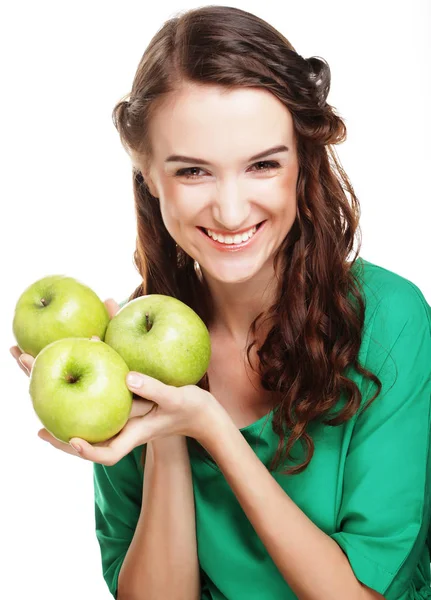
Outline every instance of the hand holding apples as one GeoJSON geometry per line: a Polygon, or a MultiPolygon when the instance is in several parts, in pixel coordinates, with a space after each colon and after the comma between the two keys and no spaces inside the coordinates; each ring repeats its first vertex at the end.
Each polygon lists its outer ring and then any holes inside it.
{"type": "MultiPolygon", "coordinates": [[[[11,354],[16,360],[20,367],[31,379],[30,384],[36,385],[32,377],[34,364],[36,360],[41,361],[47,353],[39,353],[36,359],[29,354],[22,353],[18,346],[13,346],[10,350],[11,354]]],[[[44,440],[49,442],[56,447],[70,454],[77,454],[72,446],[58,438],[44,428],[38,432],[39,437],[44,440]]],[[[130,419],[147,414],[153,408],[154,404],[150,402],[139,399],[137,400],[131,400],[131,408],[128,417],[130,419]]],[[[37,416],[42,417],[42,421],[45,421],[43,414],[46,413],[46,421],[55,420],[56,411],[51,409],[49,404],[45,403],[36,412],[41,413],[37,416]]],[[[111,318],[118,312],[119,306],[114,300],[108,299],[104,303],[108,313],[111,318]]],[[[86,342],[88,344],[91,340],[74,339],[66,338],[66,348],[71,348],[70,344],[86,342]]],[[[82,389],[81,396],[91,408],[91,398],[85,397],[85,390],[82,389]]],[[[58,428],[67,423],[67,419],[63,417],[58,419],[59,423],[58,428]]],[[[124,377],[121,377],[121,381],[127,390],[124,379],[128,371],[127,366],[124,371],[124,377]]],[[[116,402],[119,399],[111,394],[111,400],[115,399],[115,401],[121,409],[121,403],[116,402]]],[[[41,395],[37,393],[32,395],[34,401],[41,395]]],[[[52,346],[57,350],[63,344],[56,344],[52,346]]],[[[43,378],[44,370],[41,366],[39,373],[43,378]]],[[[97,336],[93,336],[92,340],[100,342],[100,340],[97,336]]],[[[58,363],[59,354],[55,352],[54,357],[58,363]]],[[[52,378],[48,376],[47,380],[53,382],[52,378]]],[[[111,417],[111,422],[115,425],[115,420],[111,417]]],[[[126,408],[123,402],[123,413],[126,408]]],[[[52,396],[53,399],[55,395],[58,399],[58,393],[52,396]]],[[[109,440],[100,443],[107,444],[109,440]]],[[[55,423],[52,429],[56,429],[55,423]]],[[[77,415],[79,421],[79,410],[77,415]]],[[[116,354],[111,349],[112,354],[116,354]]],[[[96,442],[95,446],[100,445],[96,442]]],[[[43,386],[42,389],[42,397],[43,395],[43,386]]],[[[111,393],[115,393],[114,389],[111,393]]],[[[74,385],[69,382],[69,385],[74,385]]],[[[85,361],[84,357],[81,359],[85,361]]],[[[122,392],[124,396],[124,390],[122,392]]],[[[79,393],[77,397],[79,398],[79,393]]],[[[68,412],[70,413],[70,408],[68,412]]]]}
{"type": "MultiPolygon", "coordinates": [[[[127,383],[130,390],[139,395],[142,399],[134,400],[131,414],[127,423],[117,436],[108,441],[96,444],[90,444],[83,439],[75,438],[69,442],[82,458],[94,462],[108,466],[113,466],[136,447],[149,443],[157,445],[171,439],[176,443],[181,435],[194,438],[204,445],[209,437],[214,435],[215,425],[221,423],[223,418],[230,418],[224,409],[210,393],[194,385],[178,387],[167,385],[154,378],[137,373],[132,372],[128,374],[127,383]],[[136,378],[136,384],[132,382],[132,376],[136,378]]],[[[63,449],[66,445],[42,430],[43,438],[59,449],[63,449]]]]}
{"type": "Polygon", "coordinates": [[[50,432],[46,429],[39,430],[39,436],[64,452],[76,454],[74,448],[80,447],[80,457],[107,465],[113,465],[137,446],[147,443],[163,447],[167,438],[180,440],[185,435],[204,441],[213,429],[213,420],[224,411],[212,395],[195,385],[207,371],[211,350],[209,333],[203,322],[192,309],[175,298],[159,295],[147,295],[130,302],[122,309],[112,300],[106,301],[105,305],[112,325],[109,337],[105,331],[105,344],[99,340],[98,347],[88,339],[67,338],[50,343],[40,350],[36,359],[38,369],[35,378],[33,369],[35,361],[31,354],[21,352],[17,345],[10,350],[31,376],[32,397],[35,409],[45,426],[49,425],[50,432]],[[132,400],[128,420],[123,413],[117,424],[123,420],[116,434],[106,439],[107,428],[103,429],[101,437],[94,438],[86,432],[85,438],[73,433],[74,419],[81,425],[87,421],[103,425],[105,413],[100,394],[96,401],[87,395],[89,389],[98,391],[98,382],[105,385],[109,376],[102,361],[102,368],[97,378],[94,367],[98,349],[116,356],[113,363],[121,376],[117,378],[118,390],[113,386],[110,391],[115,395],[110,397],[106,389],[108,421],[113,419],[115,399],[123,398],[121,412],[128,403],[125,394],[134,392],[142,398],[132,400]],[[125,380],[129,368],[140,372],[128,373],[142,379],[137,388],[125,380]],[[119,367],[122,360],[126,368],[119,367]],[[90,352],[86,360],[84,352],[90,352]],[[63,369],[60,378],[57,371],[63,369]],[[61,400],[57,405],[55,397],[61,400]],[[142,372],[148,374],[143,379],[142,372]]]}
{"type": "Polygon", "coordinates": [[[78,454],[81,458],[108,466],[114,465],[137,446],[149,443],[163,446],[164,442],[179,436],[193,437],[204,445],[207,438],[213,434],[216,419],[228,417],[227,413],[211,394],[195,385],[189,385],[178,387],[167,385],[156,379],[136,372],[129,372],[126,381],[129,389],[140,398],[134,397],[130,414],[127,423],[117,435],[104,442],[92,444],[81,438],[72,438],[69,444],[61,441],[52,435],[45,429],[41,429],[38,434],[40,438],[50,443],[56,448],[70,454],[78,454]],[[132,375],[137,381],[136,385],[131,383],[132,375]]]}
{"type": "MultiPolygon", "coordinates": [[[[35,412],[46,429],[60,441],[67,442],[74,436],[81,437],[94,444],[110,439],[124,427],[132,407],[132,394],[124,381],[129,367],[118,353],[102,341],[99,336],[104,337],[110,317],[107,307],[92,289],[74,278],[58,275],[43,278],[30,285],[21,295],[16,305],[12,329],[19,345],[13,352],[24,350],[23,354],[36,359],[32,365],[29,390],[35,412]]],[[[115,314],[119,307],[115,302],[115,314]]]]}

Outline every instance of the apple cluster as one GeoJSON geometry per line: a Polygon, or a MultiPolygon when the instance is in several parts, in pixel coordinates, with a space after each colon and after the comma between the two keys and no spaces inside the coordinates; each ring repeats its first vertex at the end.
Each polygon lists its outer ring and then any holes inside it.
{"type": "Polygon", "coordinates": [[[111,320],[106,306],[92,289],[76,279],[62,275],[52,275],[36,281],[23,292],[16,305],[13,323],[13,332],[19,348],[35,358],[30,377],[29,392],[35,412],[45,428],[57,439],[67,442],[75,436],[92,443],[104,442],[119,433],[128,421],[134,396],[126,385],[126,376],[131,369],[158,379],[168,385],[180,386],[196,384],[207,371],[211,354],[210,335],[204,322],[189,306],[174,297],[157,294],[143,296],[126,303],[111,320]]]}

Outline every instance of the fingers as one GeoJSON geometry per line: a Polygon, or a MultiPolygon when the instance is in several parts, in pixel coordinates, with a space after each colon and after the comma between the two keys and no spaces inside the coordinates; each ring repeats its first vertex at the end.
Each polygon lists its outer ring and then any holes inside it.
{"type": "MultiPolygon", "coordinates": [[[[104,443],[93,445],[80,438],[72,438],[69,444],[78,444],[81,448],[80,456],[85,459],[90,461],[108,466],[113,466],[126,455],[130,453],[136,447],[142,444],[143,432],[143,422],[140,417],[130,419],[118,435],[104,443]]],[[[152,436],[149,427],[148,437],[152,436]]]]}
{"type": "Polygon", "coordinates": [[[17,362],[18,365],[21,369],[24,372],[28,375],[30,375],[33,364],[35,359],[31,355],[26,353],[22,353],[18,346],[14,346],[10,348],[10,352],[17,362]]]}
{"type": "Polygon", "coordinates": [[[59,440],[53,436],[45,429],[41,429],[38,433],[39,438],[49,443],[56,448],[66,453],[76,456],[81,456],[70,444],[63,442],[59,440]]]}
{"type": "Polygon", "coordinates": [[[24,353],[19,357],[18,361],[19,365],[24,367],[24,368],[29,376],[30,374],[35,360],[31,355],[24,353]]]}
{"type": "Polygon", "coordinates": [[[105,299],[104,303],[108,311],[108,313],[111,320],[117,313],[120,309],[119,305],[114,299],[110,298],[106,300],[105,299]]]}
{"type": "Polygon", "coordinates": [[[162,406],[166,404],[166,402],[172,403],[178,396],[178,390],[175,386],[167,385],[155,378],[131,370],[127,375],[126,382],[130,390],[142,398],[153,401],[162,406]]]}
{"type": "Polygon", "coordinates": [[[129,419],[136,417],[147,415],[150,411],[151,412],[156,405],[154,402],[148,400],[144,400],[140,398],[138,399],[133,399],[132,404],[131,413],[130,411],[129,419]]]}
{"type": "Polygon", "coordinates": [[[21,355],[21,351],[18,346],[14,346],[10,348],[10,352],[13,357],[14,357],[17,361],[20,355],[21,355]]]}
{"type": "Polygon", "coordinates": [[[140,418],[152,411],[156,404],[153,402],[140,399],[133,401],[130,415],[128,421],[121,431],[111,438],[103,442],[91,444],[80,438],[73,438],[67,443],[61,441],[56,438],[45,429],[41,429],[37,434],[41,439],[50,443],[53,447],[71,455],[78,456],[86,460],[110,466],[117,463],[121,458],[133,450],[140,442],[142,435],[142,424],[140,418]],[[73,447],[70,442],[81,449],[80,453],[73,447]]]}

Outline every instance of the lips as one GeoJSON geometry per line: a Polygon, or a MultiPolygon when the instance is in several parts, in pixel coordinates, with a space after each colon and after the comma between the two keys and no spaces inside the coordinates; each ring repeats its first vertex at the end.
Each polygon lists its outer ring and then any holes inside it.
{"type": "Polygon", "coordinates": [[[207,235],[207,230],[210,230],[216,233],[220,233],[225,236],[231,235],[229,236],[233,237],[238,234],[241,235],[254,227],[256,227],[256,231],[257,231],[264,221],[262,221],[258,223],[243,230],[239,232],[231,232],[227,231],[222,233],[223,232],[214,231],[214,230],[210,228],[206,228],[199,226],[197,227],[207,235]]]}
{"type": "Polygon", "coordinates": [[[233,253],[246,251],[246,249],[254,247],[257,239],[260,239],[261,233],[265,228],[267,221],[267,219],[256,225],[256,230],[254,234],[244,242],[237,244],[234,243],[230,244],[226,244],[215,240],[206,233],[202,227],[196,227],[204,237],[207,243],[211,245],[214,248],[221,252],[233,253]]]}

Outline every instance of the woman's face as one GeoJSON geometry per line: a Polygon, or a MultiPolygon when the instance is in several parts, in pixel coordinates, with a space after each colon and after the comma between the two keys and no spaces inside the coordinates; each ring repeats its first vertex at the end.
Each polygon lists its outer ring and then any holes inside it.
{"type": "MultiPolygon", "coordinates": [[[[271,263],[275,253],[294,223],[296,215],[296,187],[299,169],[291,114],[277,98],[267,91],[255,88],[241,88],[229,91],[222,87],[189,84],[156,112],[150,126],[150,133],[154,154],[149,173],[142,171],[151,193],[158,198],[165,226],[178,245],[190,256],[198,261],[205,276],[221,282],[238,282],[248,280],[271,263]],[[200,228],[234,236],[235,232],[249,230],[264,220],[264,224],[243,248],[231,251],[221,250],[226,246],[214,241],[200,228]],[[250,158],[282,144],[286,149],[257,158],[250,158]]],[[[233,238],[227,242],[236,242],[240,238],[233,238]]]]}

